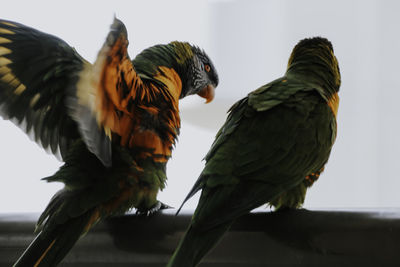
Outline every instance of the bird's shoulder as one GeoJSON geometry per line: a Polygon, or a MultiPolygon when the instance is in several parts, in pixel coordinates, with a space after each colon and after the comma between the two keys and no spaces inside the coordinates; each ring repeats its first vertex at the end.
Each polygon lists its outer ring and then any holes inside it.
{"type": "Polygon", "coordinates": [[[248,98],[248,104],[254,109],[258,111],[265,111],[270,109],[286,101],[292,97],[296,94],[301,93],[305,95],[313,91],[319,91],[311,85],[306,83],[300,79],[296,79],[291,77],[283,76],[249,93],[248,98]]]}

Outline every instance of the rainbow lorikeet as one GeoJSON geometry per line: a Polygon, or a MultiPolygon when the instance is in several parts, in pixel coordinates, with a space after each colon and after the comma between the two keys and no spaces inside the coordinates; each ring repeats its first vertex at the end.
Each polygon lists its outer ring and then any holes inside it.
{"type": "Polygon", "coordinates": [[[336,137],[336,117],[339,100],[338,93],[341,81],[338,63],[333,51],[332,44],[326,39],[318,37],[300,41],[293,50],[288,63],[288,67],[284,76],[269,83],[252,92],[233,106],[225,123],[219,131],[211,148],[205,158],[206,165],[184,202],[201,189],[200,199],[188,229],[167,266],[172,267],[185,267],[196,266],[207,252],[214,246],[237,218],[266,203],[278,209],[299,207],[303,203],[306,191],[319,176],[327,162],[336,137]]]}
{"type": "Polygon", "coordinates": [[[218,76],[210,59],[203,50],[184,42],[173,42],[148,48],[131,61],[127,52],[127,30],[122,22],[115,19],[105,42],[94,64],[89,63],[65,42],[58,38],[15,22],[0,20],[0,114],[5,118],[12,120],[44,147],[61,156],[65,164],[52,176],[44,179],[50,182],[63,182],[66,186],[56,193],[38,220],[35,239],[14,266],[53,266],[60,262],[79,238],[84,234],[98,221],[108,216],[123,213],[134,207],[140,212],[155,211],[163,206],[157,199],[158,191],[166,186],[166,165],[179,132],[180,124],[178,101],[185,96],[197,94],[211,101],[218,82],[218,76]]]}

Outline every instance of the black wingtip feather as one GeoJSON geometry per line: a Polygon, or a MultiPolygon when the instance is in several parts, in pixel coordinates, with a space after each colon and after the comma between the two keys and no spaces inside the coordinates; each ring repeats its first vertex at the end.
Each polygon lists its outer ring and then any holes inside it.
{"type": "Polygon", "coordinates": [[[114,43],[118,38],[118,37],[122,35],[125,39],[128,39],[128,35],[127,30],[123,22],[114,16],[114,18],[113,22],[110,27],[110,31],[106,39],[106,41],[107,45],[112,46],[114,43]]]}
{"type": "Polygon", "coordinates": [[[78,135],[77,129],[74,125],[63,131],[58,131],[66,124],[71,125],[71,120],[66,113],[63,103],[65,85],[69,83],[71,74],[79,71],[82,66],[82,58],[65,42],[57,37],[13,21],[0,19],[0,38],[3,38],[0,47],[11,52],[0,56],[6,59],[0,67],[2,71],[0,78],[0,116],[12,122],[24,131],[34,141],[40,146],[60,159],[59,153],[60,139],[65,143],[72,142],[78,135]],[[6,75],[13,77],[13,81],[5,81],[1,79],[6,75]]]}

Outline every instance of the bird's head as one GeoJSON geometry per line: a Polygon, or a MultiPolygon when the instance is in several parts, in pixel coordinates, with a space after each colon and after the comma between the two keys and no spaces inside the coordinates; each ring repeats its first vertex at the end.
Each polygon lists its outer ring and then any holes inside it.
{"type": "Polygon", "coordinates": [[[341,79],[339,67],[337,59],[334,53],[333,47],[331,43],[328,39],[320,37],[316,37],[312,38],[307,38],[300,41],[298,43],[294,48],[289,59],[287,73],[293,70],[298,71],[309,72],[309,74],[319,76],[329,83],[335,92],[338,92],[341,83],[341,79]]]}
{"type": "Polygon", "coordinates": [[[197,94],[206,99],[207,103],[213,100],[215,88],[218,84],[219,79],[215,68],[212,62],[206,53],[201,49],[186,42],[181,42],[175,41],[165,45],[156,45],[146,49],[139,54],[133,61],[134,67],[143,80],[149,77],[154,77],[158,75],[160,71],[160,67],[165,67],[174,69],[179,76],[182,86],[179,98],[182,98],[189,95],[197,94]]]}
{"type": "Polygon", "coordinates": [[[215,89],[217,87],[219,80],[217,72],[211,60],[205,52],[204,50],[185,42],[172,42],[171,45],[173,46],[176,53],[177,61],[177,70],[182,80],[182,90],[180,98],[190,95],[197,94],[202,97],[205,98],[207,103],[213,101],[215,89]]]}

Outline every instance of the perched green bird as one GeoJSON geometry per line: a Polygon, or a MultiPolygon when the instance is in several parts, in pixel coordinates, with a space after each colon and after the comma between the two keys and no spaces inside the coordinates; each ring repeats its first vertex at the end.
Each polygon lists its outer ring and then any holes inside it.
{"type": "Polygon", "coordinates": [[[341,83],[338,63],[331,44],[327,39],[318,37],[300,41],[293,50],[288,63],[288,67],[284,76],[267,84],[252,92],[245,98],[237,102],[230,110],[227,120],[218,133],[212,146],[205,158],[206,165],[192,189],[184,201],[184,203],[198,191],[201,190],[200,199],[188,229],[167,266],[171,267],[185,267],[196,266],[204,256],[219,240],[237,218],[268,202],[277,209],[288,208],[296,208],[302,205],[307,188],[318,178],[328,160],[336,135],[336,116],[339,102],[338,91],[341,83]]]}
{"type": "Polygon", "coordinates": [[[212,62],[203,50],[184,42],[173,42],[148,48],[131,61],[127,52],[128,41],[126,27],[116,18],[94,64],[87,62],[71,47],[59,38],[11,21],[0,20],[0,115],[16,123],[37,142],[54,153],[60,155],[65,164],[52,176],[44,179],[50,182],[63,182],[66,186],[56,193],[38,220],[36,231],[38,235],[14,266],[55,266],[61,261],[78,239],[100,220],[111,215],[124,213],[133,207],[144,213],[155,211],[164,206],[156,200],[158,192],[166,186],[166,166],[180,129],[179,100],[188,95],[197,94],[211,101],[218,82],[218,76],[212,62]]]}

